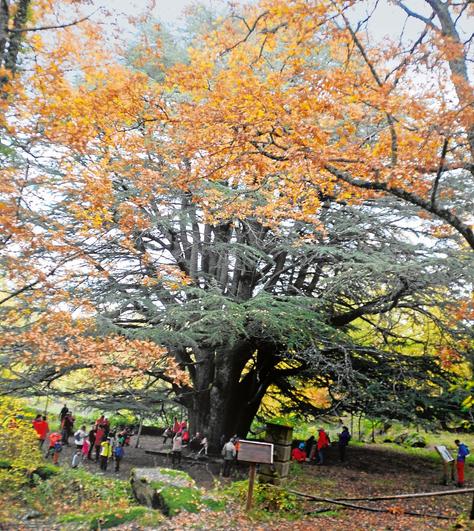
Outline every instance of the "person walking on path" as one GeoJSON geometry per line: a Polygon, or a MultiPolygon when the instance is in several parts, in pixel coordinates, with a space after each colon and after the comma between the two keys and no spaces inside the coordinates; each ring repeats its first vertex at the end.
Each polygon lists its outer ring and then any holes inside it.
{"type": "Polygon", "coordinates": [[[178,464],[178,466],[181,462],[182,452],[182,445],[183,445],[181,432],[177,432],[173,439],[172,452],[172,465],[178,464]]]}
{"type": "Polygon", "coordinates": [[[456,460],[457,476],[457,486],[462,488],[465,484],[464,471],[465,465],[465,461],[466,457],[470,454],[469,448],[463,443],[458,439],[454,441],[458,449],[456,460]]]}
{"type": "Polygon", "coordinates": [[[221,452],[224,459],[223,468],[223,477],[229,477],[231,473],[232,465],[237,454],[237,452],[234,443],[235,442],[232,437],[223,447],[221,452]]]}
{"type": "Polygon", "coordinates": [[[328,435],[322,427],[318,431],[317,449],[318,453],[318,464],[323,465],[324,463],[325,451],[328,446],[329,448],[330,440],[328,435]]]}
{"type": "Polygon", "coordinates": [[[344,426],[342,427],[342,431],[338,436],[338,445],[339,449],[340,461],[343,462],[345,461],[347,447],[351,438],[351,436],[348,428],[344,426]]]}
{"type": "Polygon", "coordinates": [[[110,439],[107,439],[102,442],[100,446],[101,450],[100,451],[100,469],[104,471],[104,472],[107,470],[108,460],[113,455],[112,452],[112,445],[110,439]]]}

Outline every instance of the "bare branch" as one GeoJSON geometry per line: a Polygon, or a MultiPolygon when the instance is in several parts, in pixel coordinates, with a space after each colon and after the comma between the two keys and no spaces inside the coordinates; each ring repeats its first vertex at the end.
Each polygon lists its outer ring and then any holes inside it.
{"type": "Polygon", "coordinates": [[[69,23],[62,24],[58,25],[54,25],[37,27],[27,28],[13,28],[6,30],[10,33],[17,33],[34,32],[55,29],[62,29],[76,25],[89,19],[99,10],[95,10],[94,12],[82,18],[69,23]]]}

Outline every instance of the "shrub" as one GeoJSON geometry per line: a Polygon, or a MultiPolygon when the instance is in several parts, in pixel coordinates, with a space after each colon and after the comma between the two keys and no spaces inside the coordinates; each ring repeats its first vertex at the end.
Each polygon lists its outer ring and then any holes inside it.
{"type": "Polygon", "coordinates": [[[33,428],[27,412],[20,401],[7,397],[0,397],[0,463],[0,489],[7,490],[15,489],[28,482],[31,475],[43,462],[36,433],[33,428]]]}

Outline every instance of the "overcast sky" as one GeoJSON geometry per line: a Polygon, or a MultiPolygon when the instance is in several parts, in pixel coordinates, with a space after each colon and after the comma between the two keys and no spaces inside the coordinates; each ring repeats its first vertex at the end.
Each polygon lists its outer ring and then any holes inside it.
{"type": "MultiPolygon", "coordinates": [[[[378,2],[377,10],[371,19],[370,28],[371,36],[380,41],[384,36],[388,35],[393,38],[397,38],[406,21],[406,15],[403,11],[388,0],[378,2]]],[[[153,12],[154,17],[161,22],[177,26],[182,24],[184,10],[198,3],[215,7],[224,6],[229,3],[229,0],[155,0],[155,6],[153,12]]],[[[105,7],[114,14],[119,25],[125,29],[126,23],[123,15],[135,15],[143,13],[152,0],[93,0],[94,5],[105,7]]],[[[376,0],[359,0],[355,5],[350,16],[354,25],[366,16],[367,12],[376,2],[376,0]]],[[[405,37],[412,39],[417,37],[424,24],[417,20],[411,18],[405,26],[405,37]]],[[[426,0],[406,0],[405,3],[413,10],[429,17],[431,12],[426,0]]],[[[461,29],[461,34],[470,35],[473,30],[472,19],[468,21],[463,17],[461,28],[465,23],[469,26],[461,29]]],[[[259,0],[231,0],[232,4],[255,3],[259,0]]]]}
{"type": "MultiPolygon", "coordinates": [[[[186,8],[197,3],[216,6],[225,4],[222,0],[203,0],[198,2],[195,0],[155,0],[155,7],[153,12],[154,16],[164,22],[173,23],[179,23],[180,18],[186,8]]],[[[150,2],[146,0],[94,0],[95,6],[104,6],[118,14],[123,13],[127,15],[136,14],[144,10],[150,2]]]]}
{"type": "MultiPolygon", "coordinates": [[[[156,0],[153,15],[162,22],[179,26],[183,18],[183,11],[194,4],[199,3],[216,7],[222,6],[229,3],[225,0],[156,0]]],[[[404,23],[406,17],[402,10],[390,4],[386,1],[381,1],[371,24],[371,30],[377,38],[387,35],[394,36],[394,31],[400,30],[404,23]]],[[[137,14],[143,11],[150,2],[146,0],[93,0],[96,6],[104,6],[120,18],[121,14],[128,15],[137,14]]],[[[354,22],[359,18],[363,18],[368,6],[374,3],[362,0],[356,4],[354,22]]],[[[407,5],[424,14],[428,13],[425,0],[407,0],[407,5]]],[[[420,22],[412,20],[408,26],[408,32],[419,30],[420,22]]],[[[233,0],[233,3],[248,3],[244,0],[233,0]]]]}

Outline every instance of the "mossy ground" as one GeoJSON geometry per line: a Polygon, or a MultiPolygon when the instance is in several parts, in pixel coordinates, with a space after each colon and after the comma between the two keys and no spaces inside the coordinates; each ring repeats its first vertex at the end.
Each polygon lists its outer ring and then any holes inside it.
{"type": "Polygon", "coordinates": [[[13,510],[0,512],[0,524],[11,525],[18,522],[24,516],[33,512],[37,514],[38,527],[47,521],[48,525],[59,524],[69,525],[83,529],[95,529],[112,527],[124,523],[135,521],[140,523],[147,522],[151,525],[157,524],[165,519],[161,513],[138,505],[132,497],[129,482],[117,479],[108,478],[79,469],[63,469],[47,464],[39,470],[40,474],[33,474],[30,485],[18,491],[11,491],[2,495],[2,507],[10,506],[13,510]]]}
{"type": "Polygon", "coordinates": [[[199,512],[205,507],[212,510],[222,510],[225,506],[224,500],[212,497],[203,490],[195,486],[193,481],[188,474],[183,471],[167,469],[162,469],[158,470],[163,476],[167,476],[171,478],[185,481],[190,486],[174,486],[161,481],[152,481],[150,484],[160,495],[163,499],[166,507],[165,511],[168,515],[172,516],[183,510],[193,513],[199,512]]]}

